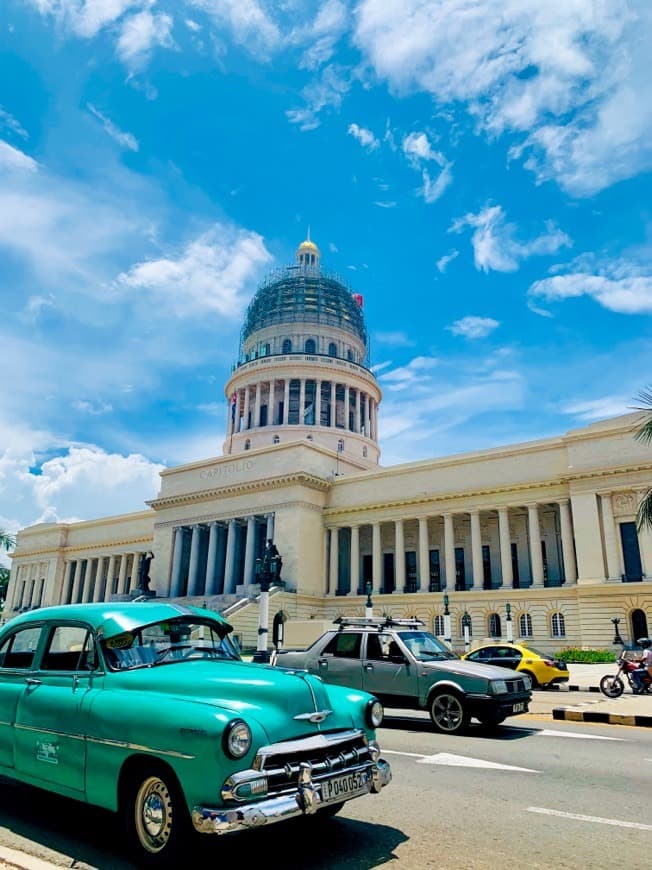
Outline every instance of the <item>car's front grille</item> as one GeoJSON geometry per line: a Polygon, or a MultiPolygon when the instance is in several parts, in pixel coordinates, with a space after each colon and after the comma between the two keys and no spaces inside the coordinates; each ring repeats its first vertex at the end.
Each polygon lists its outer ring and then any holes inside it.
{"type": "Polygon", "coordinates": [[[331,775],[343,773],[371,763],[371,756],[367,739],[364,731],[348,730],[313,736],[266,746],[260,749],[253,764],[253,768],[267,774],[269,793],[278,792],[297,785],[299,779],[300,765],[309,764],[314,781],[331,775]]]}
{"type": "Polygon", "coordinates": [[[507,691],[510,693],[521,693],[526,691],[525,680],[522,678],[518,678],[516,679],[510,679],[506,680],[507,691]]]}

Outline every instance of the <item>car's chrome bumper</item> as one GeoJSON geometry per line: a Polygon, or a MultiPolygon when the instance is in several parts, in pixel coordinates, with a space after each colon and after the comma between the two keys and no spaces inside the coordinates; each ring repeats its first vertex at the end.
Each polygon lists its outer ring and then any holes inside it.
{"type": "MultiPolygon", "coordinates": [[[[200,833],[223,834],[270,824],[297,816],[312,814],[329,805],[322,800],[321,783],[312,780],[310,771],[306,768],[296,789],[287,794],[266,798],[253,802],[234,805],[227,808],[215,808],[196,806],[192,812],[192,820],[194,827],[200,833]]],[[[358,792],[350,798],[342,797],[344,801],[372,793],[379,793],[391,780],[391,769],[389,763],[380,757],[364,771],[367,773],[366,791],[358,792]]]]}

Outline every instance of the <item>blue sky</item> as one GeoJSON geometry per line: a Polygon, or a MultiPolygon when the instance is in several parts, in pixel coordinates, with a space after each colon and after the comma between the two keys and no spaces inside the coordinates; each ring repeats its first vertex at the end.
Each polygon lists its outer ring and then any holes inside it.
{"type": "Polygon", "coordinates": [[[3,0],[0,9],[0,276],[3,385],[0,406],[0,526],[11,532],[33,522],[81,519],[139,509],[156,493],[160,468],[220,454],[226,416],[223,387],[237,354],[242,315],[260,279],[271,269],[291,261],[309,226],[325,263],[363,295],[373,363],[384,393],[379,426],[383,465],[552,436],[631,409],[650,380],[652,291],[652,64],[652,6],[645,0],[325,0],[3,0]]]}

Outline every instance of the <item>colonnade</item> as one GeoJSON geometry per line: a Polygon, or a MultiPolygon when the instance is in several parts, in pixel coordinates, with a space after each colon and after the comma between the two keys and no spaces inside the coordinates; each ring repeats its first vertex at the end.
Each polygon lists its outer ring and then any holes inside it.
{"type": "Polygon", "coordinates": [[[44,601],[44,595],[49,562],[33,562],[17,566],[15,579],[9,591],[9,596],[4,605],[4,614],[10,614],[23,610],[41,606],[44,601]]]}
{"type": "Polygon", "coordinates": [[[262,555],[266,539],[274,537],[274,515],[263,516],[254,515],[182,526],[177,526],[174,530],[172,565],[169,592],[169,597],[227,595],[236,593],[237,586],[255,583],[255,560],[262,555]]]}
{"type": "Polygon", "coordinates": [[[508,506],[482,511],[478,509],[341,526],[333,525],[326,529],[327,575],[327,593],[332,594],[361,594],[369,581],[375,593],[457,590],[526,586],[542,589],[548,582],[548,559],[557,565],[555,585],[576,583],[577,576],[570,500],[564,499],[546,505],[553,508],[555,527],[547,531],[559,552],[546,552],[545,537],[541,530],[540,504],[534,502],[512,508],[508,506]],[[481,520],[495,522],[497,513],[497,548],[495,537],[482,532],[481,520]],[[347,530],[348,564],[342,564],[341,539],[343,530],[347,530]],[[515,535],[509,525],[517,509],[523,532],[515,535]],[[429,526],[431,519],[443,529],[443,534],[432,535],[429,526]],[[382,534],[382,527],[393,526],[392,536],[382,534]],[[406,527],[410,523],[410,547],[406,546],[406,527]],[[361,549],[361,533],[365,534],[366,547],[361,549]],[[456,520],[464,522],[465,529],[456,528],[456,520]],[[492,568],[492,561],[498,560],[499,572],[492,568]],[[498,574],[499,585],[495,585],[494,578],[498,574]],[[519,565],[526,565],[527,570],[519,570],[519,565]],[[390,567],[386,562],[390,554],[390,567]]]}
{"type": "Polygon", "coordinates": [[[241,431],[256,429],[262,426],[302,424],[341,429],[364,435],[373,440],[377,440],[378,424],[378,404],[375,398],[365,391],[337,381],[311,378],[291,379],[276,379],[272,378],[235,390],[235,412],[230,412],[227,427],[227,437],[241,431]]]}

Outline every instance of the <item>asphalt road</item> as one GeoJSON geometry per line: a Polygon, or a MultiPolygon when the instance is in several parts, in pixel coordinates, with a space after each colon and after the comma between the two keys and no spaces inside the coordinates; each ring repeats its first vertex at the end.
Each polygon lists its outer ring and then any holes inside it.
{"type": "MultiPolygon", "coordinates": [[[[320,826],[304,819],[229,838],[207,840],[189,858],[187,866],[207,862],[301,870],[380,867],[391,862],[393,867],[446,870],[471,870],[597,868],[626,867],[630,870],[647,870],[651,863],[652,819],[642,808],[649,806],[652,765],[652,729],[554,721],[540,708],[550,703],[543,693],[535,693],[534,713],[513,718],[492,734],[477,726],[464,736],[450,737],[433,732],[426,714],[389,712],[378,734],[384,754],[393,766],[393,781],[381,794],[350,802],[336,818],[320,826]]],[[[133,867],[124,859],[119,832],[112,815],[4,781],[0,794],[0,844],[34,853],[59,866],[121,870],[133,867]]]]}

